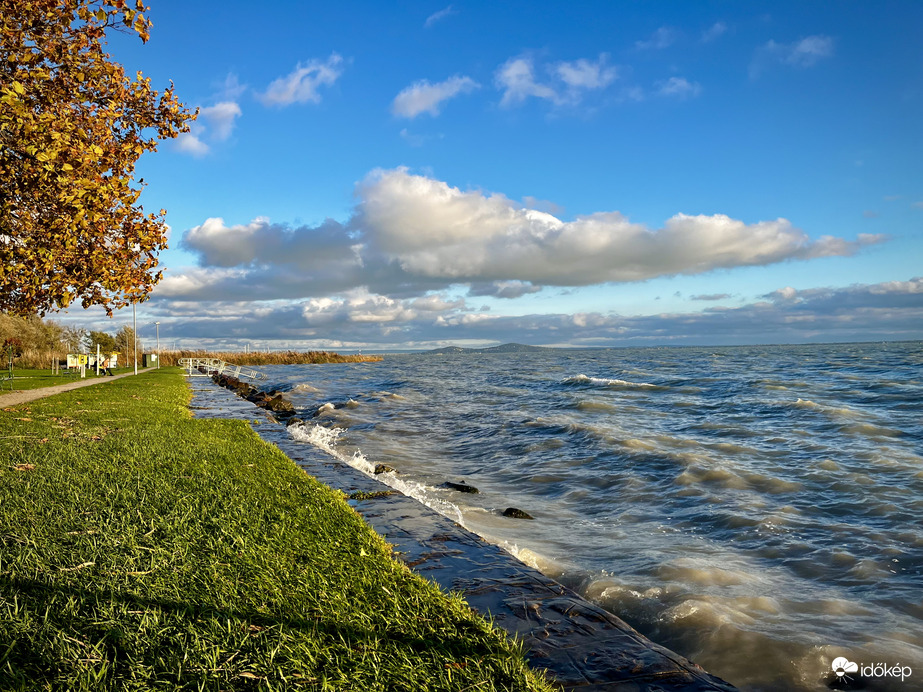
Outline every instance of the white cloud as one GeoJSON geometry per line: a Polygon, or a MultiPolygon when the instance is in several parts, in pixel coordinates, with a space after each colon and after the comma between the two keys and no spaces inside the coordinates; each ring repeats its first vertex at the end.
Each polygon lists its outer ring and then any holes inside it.
{"type": "Polygon", "coordinates": [[[247,224],[229,226],[216,217],[185,232],[182,246],[199,254],[203,265],[220,268],[247,268],[249,281],[235,284],[219,273],[213,285],[202,285],[190,295],[211,299],[224,295],[269,299],[273,298],[319,296],[360,287],[395,298],[415,296],[467,283],[471,295],[517,297],[536,291],[538,286],[581,286],[606,283],[639,281],[661,276],[705,273],[716,269],[766,265],[783,261],[850,255],[865,246],[884,241],[884,236],[861,235],[854,241],[827,236],[814,240],[783,218],[750,224],[721,215],[675,215],[657,229],[632,222],[617,211],[601,212],[565,221],[549,213],[527,208],[500,194],[461,190],[438,180],[399,169],[373,172],[356,187],[357,206],[347,225],[330,220],[319,226],[291,228],[259,218],[247,224]]]}
{"type": "MultiPolygon", "coordinates": [[[[325,296],[292,303],[165,301],[160,290],[148,305],[163,321],[161,338],[239,338],[245,341],[257,335],[279,347],[308,340],[332,347],[342,343],[364,348],[428,348],[462,341],[481,345],[518,340],[538,345],[559,344],[606,346],[640,344],[734,344],[848,340],[923,339],[923,277],[908,280],[834,288],[780,289],[761,300],[734,308],[719,306],[692,313],[622,316],[614,313],[580,312],[573,314],[531,314],[504,316],[473,312],[464,300],[437,293],[404,300],[357,289],[335,297],[325,296]]],[[[718,296],[698,296],[693,299],[712,300],[718,296]]]]}
{"type": "Polygon", "coordinates": [[[833,56],[834,52],[834,39],[824,35],[815,35],[806,37],[791,43],[779,43],[773,40],[769,41],[757,50],[751,63],[749,72],[751,78],[757,78],[770,64],[781,64],[799,68],[807,68],[813,66],[823,59],[833,56]]]}
{"type": "Polygon", "coordinates": [[[434,13],[429,16],[424,23],[424,27],[428,29],[438,22],[454,14],[457,14],[457,10],[455,10],[451,4],[445,8],[434,13]]]}
{"type": "Polygon", "coordinates": [[[213,106],[202,108],[199,115],[207,121],[209,130],[212,134],[212,138],[218,141],[223,141],[229,138],[233,130],[235,119],[241,115],[241,110],[238,104],[232,101],[219,102],[213,106]]]}
{"type": "Polygon", "coordinates": [[[718,21],[702,33],[701,40],[702,42],[707,43],[717,39],[728,31],[728,26],[723,21],[718,21]]]}
{"type": "Polygon", "coordinates": [[[606,66],[608,56],[602,53],[595,63],[583,58],[573,62],[560,62],[553,66],[553,72],[569,87],[576,90],[585,89],[597,89],[604,88],[617,78],[617,68],[606,66]]]}
{"type": "Polygon", "coordinates": [[[545,69],[551,78],[549,82],[539,81],[536,77],[535,65],[531,57],[524,56],[510,59],[498,68],[495,74],[495,84],[503,92],[500,103],[501,107],[509,107],[521,104],[530,97],[542,99],[557,105],[577,105],[587,91],[603,89],[618,78],[617,68],[607,65],[608,55],[603,53],[594,61],[583,58],[573,61],[563,61],[547,65],[545,69]]]}
{"type": "Polygon", "coordinates": [[[454,76],[442,82],[431,84],[426,80],[421,80],[402,90],[395,98],[392,104],[392,113],[400,117],[413,118],[424,112],[434,116],[438,115],[441,106],[444,102],[461,94],[468,93],[480,88],[479,84],[467,76],[454,76]]]}
{"type": "Polygon", "coordinates": [[[657,29],[648,40],[635,42],[635,47],[640,50],[661,50],[667,48],[675,42],[678,34],[674,28],[664,26],[657,29]]]}
{"type": "Polygon", "coordinates": [[[247,89],[247,85],[240,84],[237,74],[229,73],[226,77],[224,81],[217,84],[218,92],[218,99],[225,100],[235,101],[240,98],[247,89]]]}
{"type": "Polygon", "coordinates": [[[550,214],[522,208],[502,195],[460,191],[438,180],[410,174],[402,169],[376,172],[358,186],[361,203],[352,225],[365,231],[367,242],[390,260],[396,261],[407,274],[461,281],[520,280],[553,285],[584,285],[614,281],[636,281],[663,275],[703,273],[718,268],[761,265],[792,259],[849,254],[864,245],[883,240],[879,237],[862,237],[855,242],[825,237],[815,242],[785,219],[749,224],[718,214],[713,216],[676,214],[659,231],[633,223],[618,212],[602,212],[564,222],[550,214]]]}
{"type": "Polygon", "coordinates": [[[343,57],[333,52],[325,62],[315,59],[303,64],[299,62],[294,70],[289,74],[274,80],[259,98],[267,106],[282,106],[306,102],[319,103],[321,98],[319,91],[320,86],[331,86],[342,74],[343,57]]]}
{"type": "Polygon", "coordinates": [[[657,84],[657,93],[662,96],[680,98],[680,99],[698,96],[701,92],[701,87],[699,83],[695,82],[690,82],[686,79],[682,77],[672,77],[667,80],[657,84]]]}
{"type": "Polygon", "coordinates": [[[536,82],[532,58],[522,57],[518,58],[511,58],[498,69],[495,75],[496,84],[503,92],[500,104],[502,108],[520,104],[530,97],[540,98],[557,103],[560,99],[556,91],[549,86],[536,82]]]}
{"type": "Polygon", "coordinates": [[[201,157],[209,153],[209,148],[207,144],[200,139],[198,135],[191,131],[179,135],[176,140],[176,147],[180,152],[190,154],[196,157],[201,157]]]}

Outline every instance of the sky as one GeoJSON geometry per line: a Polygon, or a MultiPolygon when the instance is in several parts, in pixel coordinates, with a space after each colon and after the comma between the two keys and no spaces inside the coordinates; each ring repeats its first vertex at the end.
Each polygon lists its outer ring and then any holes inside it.
{"type": "MultiPolygon", "coordinates": [[[[141,157],[136,173],[146,184],[140,201],[147,210],[167,209],[170,246],[160,257],[165,277],[138,311],[140,337],[153,341],[157,321],[162,345],[186,348],[309,348],[376,351],[517,343],[578,347],[834,342],[923,339],[923,9],[923,2],[477,2],[337,3],[150,0],[151,40],[112,34],[108,50],[131,74],[140,69],[158,89],[174,82],[179,99],[200,113],[190,132],[141,157]]],[[[113,332],[132,318],[128,309],[108,321],[102,311],[69,311],[62,320],[113,332]]]]}

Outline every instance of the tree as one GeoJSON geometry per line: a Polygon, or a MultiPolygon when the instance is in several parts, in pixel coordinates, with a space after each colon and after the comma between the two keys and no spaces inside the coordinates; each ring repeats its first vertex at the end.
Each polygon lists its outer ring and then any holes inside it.
{"type": "MultiPolygon", "coordinates": [[[[89,331],[85,338],[89,352],[95,352],[98,344],[101,352],[109,353],[118,349],[116,342],[116,338],[107,332],[97,331],[89,331]]],[[[130,336],[127,342],[130,343],[130,336]]]]}
{"type": "Polygon", "coordinates": [[[140,342],[137,338],[133,329],[127,326],[123,326],[116,335],[115,340],[115,350],[125,355],[126,359],[130,360],[134,358],[135,348],[135,343],[137,346],[137,350],[139,354],[142,352],[142,347],[140,342]]]}
{"type": "Polygon", "coordinates": [[[151,25],[141,0],[130,6],[127,0],[0,0],[0,310],[22,315],[39,314],[65,307],[79,299],[84,307],[101,305],[111,317],[112,310],[145,299],[161,275],[156,254],[166,246],[165,210],[146,215],[138,201],[144,181],[134,181],[135,164],[143,152],[156,150],[158,141],[189,131],[187,121],[194,118],[176,98],[172,83],[161,95],[140,72],[132,81],[103,49],[107,30],[134,32],[146,43],[151,25]]]}

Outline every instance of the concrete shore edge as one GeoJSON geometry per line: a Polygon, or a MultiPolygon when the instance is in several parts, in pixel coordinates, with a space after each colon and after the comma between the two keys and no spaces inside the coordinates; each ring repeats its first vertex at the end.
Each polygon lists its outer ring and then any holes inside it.
{"type": "Polygon", "coordinates": [[[245,419],[262,439],[276,446],[305,471],[327,485],[347,493],[366,493],[372,496],[349,502],[372,528],[394,546],[395,557],[446,590],[460,593],[472,607],[522,642],[531,667],[545,670],[564,690],[578,692],[640,691],[687,692],[736,690],[732,685],[710,674],[691,661],[647,639],[615,615],[594,604],[435,511],[309,445],[293,440],[284,426],[266,411],[204,377],[187,377],[193,396],[190,406],[194,417],[245,419]]]}

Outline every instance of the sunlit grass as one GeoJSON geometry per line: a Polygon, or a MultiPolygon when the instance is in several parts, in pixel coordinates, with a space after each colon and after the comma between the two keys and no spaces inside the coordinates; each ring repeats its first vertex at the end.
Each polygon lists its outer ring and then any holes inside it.
{"type": "Polygon", "coordinates": [[[185,406],[189,393],[177,369],[166,368],[15,407],[0,416],[0,689],[136,690],[211,689],[492,690],[549,689],[528,671],[516,647],[456,598],[447,596],[391,558],[388,547],[347,504],[343,495],[311,479],[275,448],[262,442],[243,421],[191,420],[185,406]]]}

